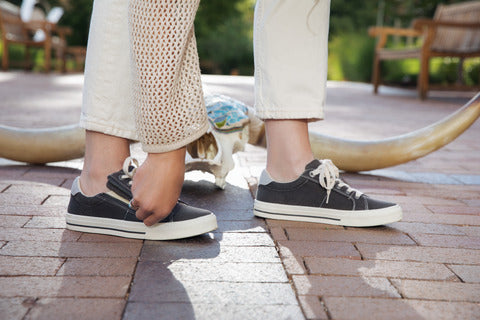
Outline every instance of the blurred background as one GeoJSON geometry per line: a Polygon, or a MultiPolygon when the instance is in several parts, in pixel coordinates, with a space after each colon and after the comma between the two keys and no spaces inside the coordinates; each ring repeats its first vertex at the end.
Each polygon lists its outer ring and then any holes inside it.
{"type": "MultiPolygon", "coordinates": [[[[369,37],[367,31],[370,26],[410,27],[413,19],[423,17],[431,18],[439,4],[452,4],[466,1],[404,0],[364,0],[353,5],[351,0],[331,0],[331,9],[329,47],[329,64],[328,79],[367,82],[371,80],[373,56],[376,39],[369,37]]],[[[195,25],[202,72],[208,74],[253,75],[253,63],[252,26],[255,0],[205,0],[200,3],[195,25]]],[[[69,47],[85,47],[87,43],[90,18],[93,0],[43,0],[35,5],[46,12],[52,7],[59,6],[65,10],[58,24],[70,27],[72,32],[67,39],[69,47]]],[[[382,70],[382,78],[386,84],[412,87],[416,85],[419,68],[419,59],[385,61],[382,70]]],[[[431,84],[448,84],[457,82],[459,60],[454,58],[434,58],[431,62],[431,84]]],[[[480,57],[464,60],[464,68],[461,75],[466,85],[479,84],[480,66],[480,57]]],[[[419,46],[418,39],[392,38],[389,47],[419,46]]],[[[10,59],[13,63],[23,60],[25,48],[21,45],[9,47],[10,59]]],[[[33,71],[43,71],[44,50],[33,50],[33,71]]],[[[74,61],[67,61],[67,70],[79,70],[74,61]]],[[[23,0],[11,0],[10,3],[20,6],[23,0]]],[[[0,46],[0,55],[5,50],[0,46]]]]}

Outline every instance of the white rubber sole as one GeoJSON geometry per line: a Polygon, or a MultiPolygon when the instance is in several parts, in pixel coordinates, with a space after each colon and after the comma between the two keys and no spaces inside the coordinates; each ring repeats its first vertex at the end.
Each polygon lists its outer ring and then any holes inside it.
{"type": "Polygon", "coordinates": [[[254,215],[258,217],[281,220],[299,221],[356,227],[365,227],[383,225],[399,221],[402,217],[402,208],[398,205],[380,209],[351,211],[330,209],[322,208],[316,208],[301,206],[295,206],[264,202],[255,200],[254,207],[254,215]]]}
{"type": "Polygon", "coordinates": [[[142,222],[125,221],[106,218],[92,217],[78,215],[66,213],[66,229],[90,233],[94,233],[110,235],[128,238],[152,240],[171,240],[191,237],[203,234],[215,230],[217,226],[216,216],[212,213],[208,215],[185,221],[162,223],[158,223],[150,227],[145,226],[142,222]]]}

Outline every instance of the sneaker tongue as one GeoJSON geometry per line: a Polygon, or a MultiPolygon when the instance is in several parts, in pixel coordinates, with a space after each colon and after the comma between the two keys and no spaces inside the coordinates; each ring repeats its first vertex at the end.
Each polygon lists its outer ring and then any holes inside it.
{"type": "Polygon", "coordinates": [[[124,173],[123,170],[113,173],[108,176],[107,187],[107,188],[111,190],[122,197],[128,200],[132,199],[132,195],[131,188],[127,181],[127,180],[121,178],[121,176],[125,174],[124,173]]]}
{"type": "Polygon", "coordinates": [[[307,164],[305,168],[305,170],[312,170],[317,168],[321,163],[321,161],[317,159],[314,159],[314,160],[307,164]]]}

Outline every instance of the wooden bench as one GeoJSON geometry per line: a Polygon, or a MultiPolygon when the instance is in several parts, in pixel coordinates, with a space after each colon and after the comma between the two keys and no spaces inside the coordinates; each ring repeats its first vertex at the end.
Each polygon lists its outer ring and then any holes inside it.
{"type": "Polygon", "coordinates": [[[378,87],[380,83],[381,65],[381,60],[390,60],[415,58],[420,60],[420,70],[417,85],[417,89],[421,99],[425,99],[429,88],[429,62],[431,57],[451,57],[460,58],[460,64],[463,65],[463,59],[473,57],[480,57],[480,1],[472,1],[449,5],[438,5],[433,19],[414,19],[411,29],[407,29],[384,27],[373,27],[369,29],[369,36],[378,37],[373,66],[372,82],[374,86],[374,93],[378,94],[378,87]],[[393,49],[386,48],[388,36],[422,37],[422,44],[420,48],[393,49]]]}
{"type": "Polygon", "coordinates": [[[26,46],[26,53],[25,57],[26,63],[26,68],[31,67],[30,56],[30,48],[33,47],[43,48],[45,53],[45,63],[44,67],[46,72],[51,71],[51,62],[52,50],[55,50],[57,58],[61,59],[61,70],[65,73],[66,65],[66,36],[71,33],[71,29],[67,27],[62,27],[48,22],[44,19],[38,19],[27,22],[23,22],[20,17],[20,9],[16,6],[8,2],[0,0],[0,29],[3,48],[2,65],[2,70],[8,70],[9,66],[9,54],[8,49],[11,44],[20,44],[26,46]],[[45,39],[41,41],[34,41],[33,36],[37,30],[43,30],[45,34],[45,39]]]}

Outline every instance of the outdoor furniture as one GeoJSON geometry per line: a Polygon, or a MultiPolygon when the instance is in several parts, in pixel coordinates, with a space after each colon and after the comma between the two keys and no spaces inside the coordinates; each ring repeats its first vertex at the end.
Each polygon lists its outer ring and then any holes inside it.
{"type": "Polygon", "coordinates": [[[460,58],[460,68],[462,68],[463,59],[473,57],[480,57],[480,1],[472,1],[449,5],[438,5],[433,19],[415,19],[411,29],[383,27],[373,27],[369,29],[369,36],[378,37],[374,58],[372,82],[374,86],[374,93],[377,94],[380,82],[381,60],[390,60],[415,58],[420,60],[420,70],[417,85],[417,89],[421,99],[425,99],[428,91],[431,87],[429,83],[429,62],[431,57],[451,57],[460,58]],[[417,37],[423,38],[421,48],[391,49],[386,48],[388,36],[417,37]]]}
{"type": "Polygon", "coordinates": [[[75,65],[73,70],[79,72],[83,72],[85,64],[86,56],[86,47],[82,46],[68,46],[66,49],[66,59],[71,58],[72,58],[75,64],[75,65]]]}
{"type": "Polygon", "coordinates": [[[71,29],[67,27],[61,27],[44,19],[44,15],[38,13],[34,15],[34,20],[27,22],[23,22],[20,17],[20,10],[17,6],[5,1],[0,1],[0,30],[3,47],[2,66],[2,70],[8,70],[9,64],[9,56],[8,49],[11,44],[20,44],[26,46],[25,63],[26,68],[31,68],[30,53],[30,47],[43,48],[45,53],[45,63],[44,68],[47,73],[51,70],[52,58],[52,50],[55,50],[56,55],[61,61],[61,71],[65,73],[66,67],[66,36],[71,33],[71,29]],[[35,40],[33,36],[38,30],[42,30],[45,35],[42,40],[35,40]]]}

